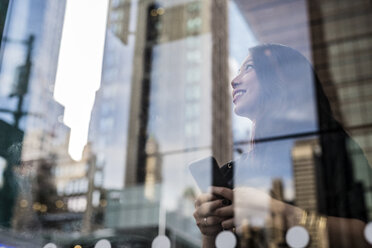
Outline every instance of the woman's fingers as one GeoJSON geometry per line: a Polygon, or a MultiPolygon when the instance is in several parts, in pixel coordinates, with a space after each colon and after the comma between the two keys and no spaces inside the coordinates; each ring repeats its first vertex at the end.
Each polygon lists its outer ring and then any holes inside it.
{"type": "Polygon", "coordinates": [[[198,196],[195,202],[195,208],[196,208],[203,204],[204,203],[215,200],[218,198],[214,195],[209,193],[204,193],[206,194],[202,194],[198,196]]]}
{"type": "Polygon", "coordinates": [[[219,233],[222,229],[221,224],[223,218],[214,215],[215,210],[223,206],[222,199],[218,199],[212,194],[201,194],[195,202],[195,207],[196,209],[194,213],[194,217],[197,225],[202,233],[209,236],[215,235],[219,233]]]}
{"type": "Polygon", "coordinates": [[[198,217],[196,220],[196,224],[199,226],[209,227],[208,226],[220,225],[223,220],[223,218],[215,216],[211,216],[207,217],[198,217]]]}
{"type": "Polygon", "coordinates": [[[231,201],[233,201],[233,199],[234,195],[233,190],[229,189],[230,188],[220,187],[212,186],[211,188],[211,192],[212,194],[222,196],[222,197],[231,201]]]}
{"type": "Polygon", "coordinates": [[[208,217],[196,217],[196,223],[201,232],[202,233],[209,236],[218,234],[222,229],[221,224],[222,218],[215,216],[210,216],[208,217]]]}
{"type": "Polygon", "coordinates": [[[235,227],[234,222],[234,218],[230,218],[230,219],[225,220],[221,222],[221,224],[222,228],[226,230],[231,229],[233,229],[235,227]]]}
{"type": "Polygon", "coordinates": [[[220,200],[216,200],[203,203],[203,204],[196,208],[196,210],[194,213],[194,217],[197,218],[207,217],[213,215],[215,210],[223,206],[222,201],[222,200],[218,199],[220,200]]]}
{"type": "Polygon", "coordinates": [[[234,206],[232,205],[228,205],[230,206],[226,206],[216,209],[216,211],[214,211],[214,214],[220,217],[233,217],[234,215],[234,206]]]}

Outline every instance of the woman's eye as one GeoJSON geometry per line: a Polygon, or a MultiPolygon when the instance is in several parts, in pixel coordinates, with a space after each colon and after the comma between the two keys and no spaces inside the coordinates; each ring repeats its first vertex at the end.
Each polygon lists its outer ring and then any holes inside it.
{"type": "Polygon", "coordinates": [[[255,67],[251,64],[247,64],[245,67],[245,71],[248,71],[254,68],[255,67]]]}

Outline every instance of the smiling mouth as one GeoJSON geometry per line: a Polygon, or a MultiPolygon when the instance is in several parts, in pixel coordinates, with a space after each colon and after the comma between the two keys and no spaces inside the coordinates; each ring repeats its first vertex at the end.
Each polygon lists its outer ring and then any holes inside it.
{"type": "Polygon", "coordinates": [[[233,92],[233,102],[235,103],[242,95],[246,93],[246,90],[237,90],[233,92]]]}

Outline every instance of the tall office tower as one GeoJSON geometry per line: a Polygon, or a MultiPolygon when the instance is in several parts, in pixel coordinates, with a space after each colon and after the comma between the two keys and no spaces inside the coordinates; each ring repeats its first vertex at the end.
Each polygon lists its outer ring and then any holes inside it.
{"type": "Polygon", "coordinates": [[[145,146],[147,156],[145,172],[146,172],[144,183],[145,187],[145,194],[146,198],[150,199],[154,199],[155,197],[155,190],[156,184],[160,183],[161,181],[161,164],[162,162],[161,157],[158,152],[160,150],[156,141],[153,137],[149,137],[147,141],[146,148],[145,146]]]}
{"type": "MultiPolygon", "coordinates": [[[[69,130],[61,121],[64,110],[53,98],[54,83],[57,65],[56,58],[58,54],[64,16],[65,1],[51,2],[33,0],[25,4],[18,1],[12,1],[7,16],[9,23],[5,31],[1,49],[2,66],[0,75],[1,87],[1,94],[0,101],[4,102],[0,118],[18,128],[24,132],[23,139],[13,144],[21,154],[20,158],[23,162],[23,166],[17,169],[17,178],[24,187],[8,189],[8,192],[18,192],[16,204],[23,211],[18,211],[14,208],[16,213],[13,217],[12,223],[17,223],[23,216],[32,212],[33,198],[40,197],[30,187],[37,180],[36,176],[45,164],[54,164],[49,161],[44,164],[44,160],[52,160],[57,156],[67,156],[67,150],[63,150],[69,134],[69,130]],[[17,16],[21,12],[28,17],[24,19],[17,16]],[[23,207],[27,205],[29,208],[23,207]]],[[[19,165],[20,160],[8,167],[19,165]]],[[[8,218],[12,218],[12,214],[8,214],[8,218]]],[[[12,207],[10,200],[8,206],[12,207]]]]}
{"type": "MultiPolygon", "coordinates": [[[[283,230],[287,229],[286,225],[285,216],[280,209],[273,207],[276,205],[272,204],[271,209],[271,217],[266,220],[266,224],[269,228],[269,232],[270,238],[268,242],[269,243],[268,247],[281,247],[285,245],[285,233],[283,230]]],[[[273,199],[273,201],[279,200],[280,201],[284,201],[283,181],[277,178],[272,180],[271,196],[273,199]]]]}
{"type": "Polygon", "coordinates": [[[0,33],[0,46],[2,41],[1,40],[5,24],[6,16],[7,16],[7,12],[9,4],[9,0],[2,0],[4,1],[0,1],[0,33]]]}
{"type": "Polygon", "coordinates": [[[146,152],[145,147],[147,139],[147,127],[149,115],[149,104],[151,80],[151,75],[153,59],[153,48],[158,40],[160,20],[163,9],[158,8],[154,2],[139,1],[138,19],[136,35],[136,44],[134,58],[134,64],[132,81],[130,110],[128,140],[126,164],[125,185],[134,185],[138,183],[144,183],[146,175],[146,152]]]}
{"type": "Polygon", "coordinates": [[[125,185],[129,186],[144,182],[146,171],[146,158],[145,147],[146,141],[150,135],[155,137],[159,145],[159,153],[163,156],[170,155],[163,160],[165,164],[173,156],[181,156],[179,162],[195,159],[204,155],[213,154],[221,164],[228,161],[232,158],[231,146],[232,142],[230,122],[230,116],[227,56],[227,1],[151,1],[140,1],[138,5],[138,15],[135,52],[131,94],[131,99],[125,179],[125,185]]]}
{"type": "MultiPolygon", "coordinates": [[[[320,190],[322,190],[319,186],[317,180],[319,180],[318,174],[320,169],[321,162],[321,155],[322,151],[318,139],[308,139],[306,140],[298,140],[293,147],[292,152],[293,171],[295,188],[295,201],[297,206],[311,214],[319,212],[320,190]]],[[[328,238],[324,235],[319,235],[319,231],[315,225],[310,225],[308,230],[312,241],[308,247],[321,247],[328,248],[328,238]]]]}
{"type": "Polygon", "coordinates": [[[97,157],[97,166],[100,170],[96,176],[103,180],[103,187],[113,189],[118,189],[123,187],[123,177],[126,158],[127,135],[130,103],[130,94],[133,65],[132,66],[135,42],[134,36],[133,17],[130,19],[131,11],[136,5],[136,1],[121,0],[119,1],[110,1],[106,34],[102,71],[101,84],[99,90],[96,92],[95,101],[91,114],[88,138],[92,146],[92,150],[97,157]]]}
{"type": "Polygon", "coordinates": [[[274,199],[282,201],[284,200],[284,196],[283,183],[281,179],[277,178],[272,180],[272,185],[271,194],[274,199]]]}
{"type": "Polygon", "coordinates": [[[309,139],[307,140],[301,140],[297,141],[293,147],[292,152],[293,173],[294,177],[295,191],[295,197],[296,205],[301,208],[307,211],[318,211],[317,199],[318,195],[317,191],[316,172],[316,165],[319,161],[321,154],[321,149],[319,143],[317,139],[309,139]]]}
{"type": "Polygon", "coordinates": [[[66,1],[60,1],[53,3],[37,0],[32,0],[27,6],[15,1],[11,3],[8,14],[9,24],[5,33],[2,48],[2,57],[3,63],[0,78],[2,86],[2,94],[1,99],[4,103],[3,107],[17,113],[12,114],[1,111],[2,119],[14,124],[25,131],[22,150],[22,160],[44,158],[51,153],[62,153],[61,149],[53,149],[63,145],[70,130],[62,122],[64,108],[54,100],[53,95],[57,64],[58,55],[64,17],[64,12],[66,1]],[[21,11],[27,13],[28,19],[17,20],[15,15],[21,11]],[[12,97],[15,101],[6,101],[7,97],[12,97]]]}
{"type": "Polygon", "coordinates": [[[23,143],[22,160],[32,160],[50,157],[52,155],[64,159],[68,156],[66,147],[70,130],[63,122],[64,107],[56,101],[53,96],[55,80],[57,68],[57,61],[62,33],[66,1],[53,2],[39,3],[45,5],[41,13],[43,18],[41,23],[36,24],[40,30],[35,34],[35,42],[34,57],[32,63],[32,70],[28,87],[29,95],[27,121],[25,127],[26,131],[23,143]]]}

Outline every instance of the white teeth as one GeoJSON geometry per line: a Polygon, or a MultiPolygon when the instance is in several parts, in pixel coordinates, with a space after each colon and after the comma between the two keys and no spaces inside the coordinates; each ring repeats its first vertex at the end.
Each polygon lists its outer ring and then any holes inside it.
{"type": "Polygon", "coordinates": [[[235,98],[246,93],[246,91],[239,91],[234,94],[234,98],[235,98]]]}
{"type": "Polygon", "coordinates": [[[235,95],[235,96],[239,96],[244,94],[244,92],[240,91],[241,92],[237,92],[235,95]]]}

